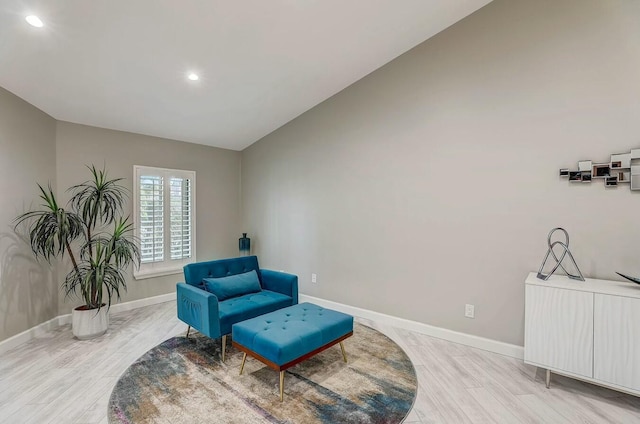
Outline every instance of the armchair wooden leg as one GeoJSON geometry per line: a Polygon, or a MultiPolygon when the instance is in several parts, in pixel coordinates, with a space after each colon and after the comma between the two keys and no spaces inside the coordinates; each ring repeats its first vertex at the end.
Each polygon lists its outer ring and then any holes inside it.
{"type": "Polygon", "coordinates": [[[188,326],[187,333],[186,332],[186,336],[187,340],[189,338],[189,334],[190,332],[191,326],[188,326]]]}
{"type": "Polygon", "coordinates": [[[222,346],[221,347],[221,352],[222,362],[226,361],[225,360],[226,346],[226,340],[227,336],[225,335],[223,335],[221,341],[222,346]]]}

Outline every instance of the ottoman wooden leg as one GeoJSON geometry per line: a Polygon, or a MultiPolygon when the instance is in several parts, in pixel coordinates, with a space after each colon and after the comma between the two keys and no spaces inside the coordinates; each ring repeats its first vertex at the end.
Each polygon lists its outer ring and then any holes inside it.
{"type": "Polygon", "coordinates": [[[280,398],[281,402],[283,402],[284,384],[284,375],[285,371],[280,371],[280,398]]]}
{"type": "Polygon", "coordinates": [[[343,343],[343,342],[338,343],[340,344],[341,349],[343,357],[345,364],[347,361],[347,359],[345,349],[343,343]]]}
{"type": "Polygon", "coordinates": [[[242,375],[244,366],[245,365],[245,361],[247,356],[246,351],[244,354],[243,352],[243,357],[240,370],[240,375],[242,375]]]}

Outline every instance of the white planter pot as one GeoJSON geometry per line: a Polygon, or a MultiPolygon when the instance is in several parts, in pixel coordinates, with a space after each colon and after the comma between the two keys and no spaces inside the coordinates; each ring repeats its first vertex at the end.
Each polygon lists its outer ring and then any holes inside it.
{"type": "Polygon", "coordinates": [[[108,310],[104,305],[99,311],[95,309],[87,310],[82,310],[75,308],[72,312],[72,332],[75,337],[80,340],[85,340],[94,338],[103,335],[107,330],[109,322],[108,310]]]}

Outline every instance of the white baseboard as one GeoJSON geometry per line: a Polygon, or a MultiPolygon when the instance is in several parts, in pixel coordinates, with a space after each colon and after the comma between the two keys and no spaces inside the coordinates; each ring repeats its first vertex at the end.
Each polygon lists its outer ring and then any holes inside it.
{"type": "Polygon", "coordinates": [[[1,342],[0,343],[0,354],[10,350],[32,339],[42,335],[49,331],[53,330],[65,323],[59,319],[62,317],[58,316],[13,336],[1,342]]]}
{"type": "Polygon", "coordinates": [[[112,305],[110,309],[111,312],[122,312],[131,310],[143,307],[176,300],[176,292],[169,293],[142,299],[112,305]]]}
{"type": "MultiPolygon", "coordinates": [[[[8,351],[30,340],[40,336],[63,325],[70,324],[72,319],[69,313],[64,315],[60,315],[45,322],[31,328],[0,342],[0,354],[8,351]]],[[[175,300],[177,293],[170,293],[166,294],[112,305],[109,312],[120,312],[132,310],[138,308],[175,300]]]]}
{"type": "MultiPolygon", "coordinates": [[[[454,331],[365,309],[347,305],[306,295],[300,293],[299,298],[300,302],[309,302],[340,311],[354,316],[369,319],[381,323],[458,343],[520,359],[524,357],[523,347],[485,338],[454,331]]],[[[60,326],[71,323],[71,314],[64,314],[56,317],[0,342],[0,354],[10,350],[26,342],[60,326]]],[[[163,295],[112,305],[111,312],[121,312],[174,300],[176,296],[175,292],[163,295]]]]}
{"type": "Polygon", "coordinates": [[[358,317],[369,319],[378,323],[390,325],[395,327],[413,331],[430,336],[469,346],[520,359],[524,359],[524,348],[520,346],[446,329],[402,318],[392,316],[369,310],[351,306],[327,300],[302,294],[299,294],[299,302],[309,302],[358,317]]]}

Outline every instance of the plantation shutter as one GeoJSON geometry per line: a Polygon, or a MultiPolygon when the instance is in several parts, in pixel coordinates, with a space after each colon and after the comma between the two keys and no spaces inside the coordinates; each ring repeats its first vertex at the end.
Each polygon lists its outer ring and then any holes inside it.
{"type": "Polygon", "coordinates": [[[136,237],[140,245],[141,259],[140,267],[133,272],[136,279],[181,273],[184,266],[196,260],[196,221],[195,217],[196,201],[196,173],[192,171],[134,165],[134,221],[136,237]]]}
{"type": "Polygon", "coordinates": [[[141,175],[139,179],[139,201],[140,209],[139,226],[140,242],[141,262],[146,263],[164,261],[164,178],[160,176],[141,175]]]}
{"type": "Polygon", "coordinates": [[[192,235],[191,208],[191,180],[187,178],[170,177],[170,229],[171,239],[170,249],[171,260],[191,258],[192,235]]]}

